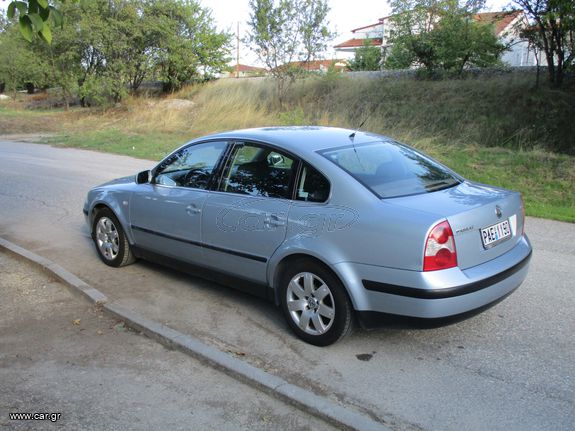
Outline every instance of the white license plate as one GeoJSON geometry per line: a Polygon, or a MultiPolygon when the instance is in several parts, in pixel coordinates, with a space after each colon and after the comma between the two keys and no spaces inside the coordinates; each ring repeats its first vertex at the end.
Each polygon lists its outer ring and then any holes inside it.
{"type": "Polygon", "coordinates": [[[508,220],[504,220],[504,221],[488,227],[481,229],[481,236],[484,248],[488,248],[492,247],[498,243],[507,239],[511,236],[511,232],[510,225],[508,220]]]}

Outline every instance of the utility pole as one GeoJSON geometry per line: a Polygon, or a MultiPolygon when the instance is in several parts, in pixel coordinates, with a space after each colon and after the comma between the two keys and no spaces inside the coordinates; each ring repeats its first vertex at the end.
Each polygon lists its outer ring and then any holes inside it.
{"type": "Polygon", "coordinates": [[[236,42],[237,40],[236,49],[236,78],[239,78],[240,74],[240,45],[239,24],[239,20],[237,23],[237,27],[236,42]]]}

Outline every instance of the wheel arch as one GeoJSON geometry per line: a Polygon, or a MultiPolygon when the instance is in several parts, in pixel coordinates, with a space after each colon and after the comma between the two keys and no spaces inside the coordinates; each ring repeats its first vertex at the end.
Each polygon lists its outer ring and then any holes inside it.
{"type": "Polygon", "coordinates": [[[284,271],[288,268],[290,263],[300,260],[306,260],[314,262],[320,265],[335,276],[341,283],[344,287],[346,293],[354,309],[356,309],[354,299],[349,290],[344,280],[338,272],[330,265],[318,257],[302,251],[298,251],[284,256],[275,264],[271,273],[270,284],[273,290],[273,298],[276,305],[281,304],[279,284],[284,271]]]}
{"type": "Polygon", "coordinates": [[[109,209],[119,222],[128,240],[129,244],[133,245],[134,243],[130,226],[128,222],[125,218],[122,212],[115,208],[107,202],[101,201],[97,201],[93,206],[89,213],[90,221],[90,234],[92,238],[94,234],[93,230],[93,226],[95,217],[98,212],[104,209],[109,209]]]}

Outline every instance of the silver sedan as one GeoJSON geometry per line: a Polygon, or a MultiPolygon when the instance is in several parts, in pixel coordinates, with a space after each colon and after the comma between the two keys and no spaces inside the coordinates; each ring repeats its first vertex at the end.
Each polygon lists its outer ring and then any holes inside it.
{"type": "Polygon", "coordinates": [[[141,258],[163,263],[263,296],[280,306],[292,331],[306,342],[322,346],[332,344],[348,333],[355,320],[367,328],[388,320],[444,322],[448,319],[465,317],[493,305],[514,291],[526,277],[532,248],[524,231],[524,208],[520,193],[470,182],[424,154],[384,136],[345,129],[318,127],[278,127],[234,131],[207,136],[183,145],[150,170],[93,188],[88,194],[83,210],[101,261],[118,268],[141,258]]]}

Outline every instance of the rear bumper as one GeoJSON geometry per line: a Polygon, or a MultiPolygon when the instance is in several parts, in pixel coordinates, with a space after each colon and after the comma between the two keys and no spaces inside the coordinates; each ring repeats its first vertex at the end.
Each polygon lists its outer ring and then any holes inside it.
{"type": "Polygon", "coordinates": [[[404,329],[427,329],[441,327],[460,322],[481,313],[498,304],[512,294],[514,290],[492,302],[466,312],[461,313],[444,317],[430,318],[423,318],[371,311],[360,311],[356,312],[359,323],[363,329],[374,329],[383,327],[387,328],[404,329]]]}
{"type": "Polygon", "coordinates": [[[422,299],[441,299],[452,298],[473,293],[490,287],[511,277],[529,264],[532,252],[530,252],[524,259],[511,267],[503,271],[488,277],[462,285],[446,288],[433,289],[415,288],[384,283],[368,280],[361,280],[364,288],[371,291],[422,299]]]}
{"type": "Polygon", "coordinates": [[[527,237],[523,236],[513,249],[495,259],[472,268],[461,270],[457,268],[428,272],[408,271],[350,263],[341,263],[334,266],[342,280],[348,280],[347,286],[355,308],[361,315],[367,312],[373,312],[424,319],[438,319],[463,315],[481,309],[502,299],[518,288],[527,276],[532,250],[527,237]]]}

